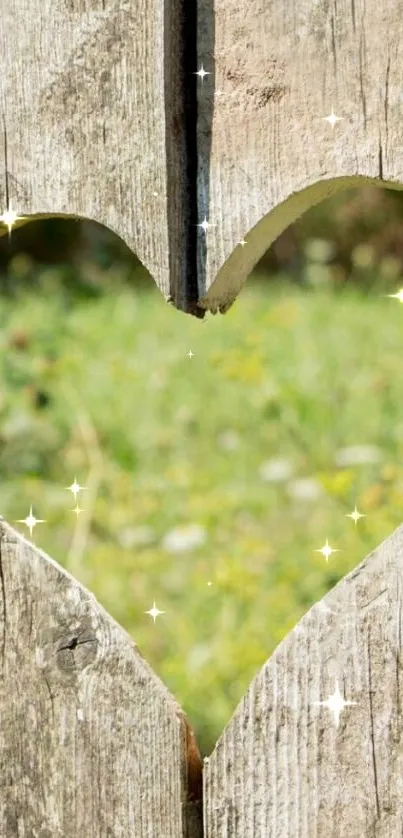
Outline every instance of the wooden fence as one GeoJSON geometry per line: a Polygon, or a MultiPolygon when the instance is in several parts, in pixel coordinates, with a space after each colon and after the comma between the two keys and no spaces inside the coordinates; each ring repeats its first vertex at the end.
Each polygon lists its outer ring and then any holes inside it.
{"type": "MultiPolygon", "coordinates": [[[[322,0],[249,0],[6,0],[0,10],[0,102],[2,122],[0,137],[0,206],[24,216],[70,215],[96,220],[118,233],[146,265],[164,296],[180,309],[201,318],[206,310],[226,312],[236,298],[250,270],[273,241],[298,215],[338,190],[367,183],[395,188],[402,187],[403,85],[403,13],[401,0],[322,0]],[[325,119],[330,113],[342,118],[334,124],[325,119]]],[[[282,838],[396,838],[403,834],[402,690],[400,672],[403,529],[399,529],[304,617],[257,675],[203,768],[203,801],[197,800],[197,763],[189,761],[195,747],[182,710],[139,653],[134,643],[81,585],[6,523],[1,521],[0,597],[2,668],[0,687],[0,838],[282,838]],[[340,710],[340,696],[350,703],[340,710]]]]}
{"type": "Polygon", "coordinates": [[[204,838],[371,838],[403,835],[403,733],[401,657],[403,566],[403,526],[318,602],[283,641],[256,676],[203,767],[203,787],[198,794],[197,749],[183,712],[142,656],[133,640],[75,579],[2,519],[0,523],[0,634],[2,670],[0,685],[0,835],[4,838],[78,838],[204,838]]]}
{"type": "Polygon", "coordinates": [[[319,0],[113,0],[3,0],[0,16],[0,104],[4,131],[0,129],[0,207],[11,208],[21,216],[73,215],[95,220],[115,231],[139,257],[164,295],[180,309],[202,318],[206,310],[225,312],[233,303],[249,272],[277,236],[304,211],[338,190],[367,183],[401,188],[403,181],[401,138],[403,134],[403,15],[402,0],[341,0],[337,4],[319,0]],[[333,114],[341,119],[334,124],[324,118],[333,114]]]}

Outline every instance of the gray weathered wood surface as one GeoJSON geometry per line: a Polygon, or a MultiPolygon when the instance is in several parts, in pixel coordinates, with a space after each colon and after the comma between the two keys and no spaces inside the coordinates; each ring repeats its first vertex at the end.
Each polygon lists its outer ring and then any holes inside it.
{"type": "Polygon", "coordinates": [[[403,834],[403,685],[401,656],[403,568],[403,529],[402,525],[308,612],[293,631],[285,638],[255,678],[223,733],[204,769],[205,838],[369,838],[397,838],[403,834]],[[315,703],[325,701],[337,691],[337,684],[344,701],[355,702],[341,710],[338,727],[330,708],[315,703]]]}
{"type": "Polygon", "coordinates": [[[214,225],[206,233],[206,247],[199,235],[199,273],[206,287],[205,304],[211,309],[231,306],[249,272],[279,234],[303,212],[340,189],[367,184],[403,187],[403,101],[401,77],[403,62],[403,0],[343,0],[337,4],[322,0],[251,0],[247,4],[234,0],[215,3],[210,0],[198,0],[198,65],[211,72],[198,87],[199,213],[214,225]],[[334,127],[322,119],[333,111],[341,119],[334,127]],[[249,242],[243,247],[237,243],[243,239],[249,242]]]}
{"type": "Polygon", "coordinates": [[[141,655],[132,639],[124,632],[85,589],[51,559],[1,519],[0,524],[0,639],[1,661],[0,698],[0,838],[31,836],[37,838],[147,838],[201,838],[200,822],[195,819],[192,804],[188,805],[183,712],[141,655]]]}
{"type": "Polygon", "coordinates": [[[180,308],[190,305],[186,276],[187,267],[186,232],[186,177],[181,68],[180,19],[181,0],[44,0],[9,0],[2,4],[0,19],[0,214],[6,209],[5,151],[7,155],[9,203],[18,215],[48,216],[52,214],[82,216],[106,225],[124,239],[150,272],[164,295],[174,295],[180,308]]]}
{"type": "Polygon", "coordinates": [[[0,641],[2,653],[0,753],[3,780],[0,791],[0,835],[5,838],[32,834],[46,838],[71,838],[78,835],[184,838],[288,838],[398,838],[403,830],[403,693],[401,672],[403,525],[305,615],[258,673],[204,766],[204,834],[199,811],[187,803],[185,737],[182,710],[149,667],[128,635],[113,621],[87,590],[4,521],[0,521],[0,641]],[[346,705],[337,716],[326,702],[339,691],[346,705]]]}
{"type": "MultiPolygon", "coordinates": [[[[311,0],[251,0],[246,5],[236,0],[198,0],[197,5],[179,0],[7,0],[0,16],[0,100],[6,123],[10,201],[19,214],[75,214],[98,221],[119,234],[142,261],[165,296],[171,295],[176,306],[199,316],[205,309],[225,312],[237,296],[249,272],[277,236],[303,212],[340,189],[371,183],[395,188],[403,186],[402,130],[403,0],[343,0],[336,4],[311,0]],[[323,119],[333,111],[341,120],[333,127],[323,119]],[[211,226],[206,232],[196,226],[206,217],[211,226]],[[203,81],[193,74],[202,66],[207,73],[203,81]]],[[[6,185],[0,175],[0,199],[4,206],[6,185]]],[[[0,139],[0,161],[4,156],[4,138],[0,139]]]]}

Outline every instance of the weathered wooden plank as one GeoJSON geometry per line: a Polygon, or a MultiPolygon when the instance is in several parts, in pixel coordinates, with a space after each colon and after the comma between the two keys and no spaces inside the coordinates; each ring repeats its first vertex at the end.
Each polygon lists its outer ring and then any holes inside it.
{"type": "Polygon", "coordinates": [[[326,0],[250,0],[247,4],[234,0],[198,0],[198,66],[210,73],[198,85],[198,171],[199,221],[206,217],[211,226],[205,234],[199,227],[198,275],[201,304],[212,311],[229,309],[249,272],[279,234],[303,212],[341,188],[372,184],[394,187],[403,185],[403,160],[401,142],[403,123],[401,69],[403,65],[402,0],[341,0],[336,5],[326,0]],[[344,119],[333,127],[321,118],[332,113],[344,119]]]}
{"type": "Polygon", "coordinates": [[[56,563],[1,519],[0,524],[0,643],[2,676],[0,682],[0,762],[2,779],[0,790],[0,835],[4,838],[33,835],[43,838],[74,838],[81,836],[154,838],[201,838],[202,828],[196,805],[187,803],[186,723],[183,712],[141,655],[132,639],[122,630],[87,591],[56,563]]]}
{"type": "Polygon", "coordinates": [[[205,768],[205,838],[296,838],[364,838],[400,836],[403,831],[403,687],[401,653],[403,569],[403,529],[402,525],[308,612],[292,632],[282,642],[255,678],[217,744],[205,768]],[[338,725],[329,707],[318,704],[337,692],[338,686],[344,701],[353,702],[341,711],[338,725]]]}
{"type": "Polygon", "coordinates": [[[202,317],[203,309],[226,312],[238,294],[246,277],[273,240],[300,214],[338,190],[367,183],[401,188],[403,177],[400,143],[402,120],[400,73],[403,51],[400,27],[403,1],[345,0],[337,5],[306,0],[284,7],[283,0],[251,0],[246,9],[236,0],[216,4],[203,0],[194,5],[181,0],[40,0],[8,0],[0,18],[0,50],[3,66],[0,89],[6,132],[0,143],[0,159],[7,152],[8,187],[0,177],[0,200],[21,215],[75,214],[101,222],[120,235],[152,274],[163,294],[181,309],[202,317]],[[193,88],[193,41],[195,62],[210,73],[193,88]],[[333,110],[342,119],[333,129],[323,118],[333,110]],[[198,226],[206,217],[211,226],[206,232],[198,226]]]}
{"type": "Polygon", "coordinates": [[[189,266],[187,241],[189,228],[187,153],[182,56],[182,0],[51,0],[9,0],[2,4],[0,19],[0,53],[2,69],[0,80],[0,215],[10,206],[19,216],[47,217],[52,214],[86,217],[105,225],[119,235],[138,256],[167,298],[171,295],[179,309],[194,310],[198,287],[189,266]],[[5,166],[8,172],[8,191],[6,187],[5,166]]]}

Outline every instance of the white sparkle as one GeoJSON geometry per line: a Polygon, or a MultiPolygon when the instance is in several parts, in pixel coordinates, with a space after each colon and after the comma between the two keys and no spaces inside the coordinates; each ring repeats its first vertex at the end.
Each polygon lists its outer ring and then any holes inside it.
{"type": "Polygon", "coordinates": [[[247,244],[247,240],[246,242],[244,239],[241,240],[237,243],[243,247],[247,244]]]}
{"type": "Polygon", "coordinates": [[[149,614],[153,617],[154,623],[157,616],[165,613],[164,611],[160,611],[156,606],[155,602],[154,600],[153,607],[153,608],[148,611],[144,612],[144,613],[149,614]]]}
{"type": "Polygon", "coordinates": [[[339,121],[344,118],[336,116],[333,112],[333,107],[330,115],[321,119],[328,121],[330,125],[331,124],[333,131],[335,125],[337,121],[339,121]]]}
{"type": "Polygon", "coordinates": [[[31,506],[29,515],[25,518],[27,519],[20,519],[15,522],[23,523],[29,528],[30,532],[30,536],[32,537],[32,531],[34,527],[35,527],[37,523],[43,523],[47,521],[40,519],[36,519],[32,512],[32,504],[31,506]]]}
{"type": "Polygon", "coordinates": [[[349,517],[353,519],[355,523],[355,525],[357,525],[357,521],[362,517],[367,517],[363,514],[359,513],[356,506],[353,512],[346,515],[346,517],[349,517]]]}
{"type": "Polygon", "coordinates": [[[11,231],[12,227],[15,223],[20,217],[12,210],[10,206],[0,217],[0,221],[8,227],[9,238],[11,235],[11,231]]]}
{"type": "Polygon", "coordinates": [[[82,490],[87,488],[85,487],[81,487],[77,482],[75,476],[74,481],[74,482],[70,487],[66,487],[65,486],[66,490],[70,490],[74,495],[75,500],[76,499],[76,495],[82,490]]]}
{"type": "Polygon", "coordinates": [[[320,701],[314,702],[314,704],[326,706],[333,712],[336,725],[337,729],[339,726],[340,714],[343,709],[347,706],[355,705],[358,703],[354,701],[345,701],[340,692],[339,687],[338,681],[336,679],[336,688],[334,693],[325,701],[320,701]]]}
{"type": "Polygon", "coordinates": [[[77,504],[76,507],[70,511],[77,513],[76,514],[76,515],[78,519],[79,513],[80,515],[83,511],[77,504]]]}
{"type": "Polygon", "coordinates": [[[334,552],[338,552],[339,550],[335,548],[331,548],[328,542],[328,540],[326,540],[325,546],[321,548],[316,550],[316,552],[321,552],[326,559],[327,563],[330,555],[334,552]]]}
{"type": "Polygon", "coordinates": [[[192,358],[194,354],[195,353],[192,353],[191,349],[188,354],[187,352],[189,358],[192,358]]]}
{"type": "Polygon", "coordinates": [[[403,303],[403,288],[396,293],[397,294],[393,294],[383,295],[391,298],[395,298],[399,300],[399,302],[403,303]]]}
{"type": "Polygon", "coordinates": [[[201,78],[202,82],[204,81],[204,77],[209,74],[211,73],[209,72],[204,70],[203,64],[200,70],[194,73],[195,74],[199,76],[201,78]]]}
{"type": "Polygon", "coordinates": [[[205,216],[203,222],[199,223],[197,226],[202,228],[205,234],[206,233],[207,229],[212,226],[207,220],[205,216]]]}

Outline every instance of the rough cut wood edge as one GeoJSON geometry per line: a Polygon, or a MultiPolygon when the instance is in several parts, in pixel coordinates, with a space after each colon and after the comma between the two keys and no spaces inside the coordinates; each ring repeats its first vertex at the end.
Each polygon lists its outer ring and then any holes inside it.
{"type": "Polygon", "coordinates": [[[174,296],[177,306],[186,310],[186,168],[186,161],[180,37],[183,0],[110,0],[106,3],[75,0],[10,0],[2,4],[0,19],[0,214],[7,208],[5,165],[7,161],[9,204],[18,215],[45,218],[52,215],[89,218],[108,227],[128,244],[150,273],[165,297],[174,296]]]}
{"type": "Polygon", "coordinates": [[[396,838],[403,834],[403,688],[401,656],[403,560],[403,525],[396,531],[316,604],[281,643],[253,681],[217,744],[204,769],[205,838],[314,838],[396,838]],[[342,710],[338,729],[328,707],[314,704],[328,699],[338,687],[345,701],[356,702],[342,710]]]}
{"type": "Polygon", "coordinates": [[[0,795],[0,836],[14,838],[18,834],[56,838],[76,838],[80,836],[154,836],[158,838],[201,838],[200,824],[187,804],[186,736],[183,711],[141,655],[133,640],[103,609],[92,594],[47,555],[1,519],[0,524],[0,637],[2,676],[0,683],[0,761],[2,776],[0,795]]]}
{"type": "Polygon", "coordinates": [[[401,189],[403,182],[403,160],[400,141],[403,133],[403,108],[401,74],[403,63],[402,0],[359,0],[336,3],[305,0],[287,4],[282,0],[251,0],[247,5],[231,0],[213,4],[211,0],[198,0],[198,66],[209,73],[198,85],[198,186],[200,222],[205,216],[211,225],[206,234],[199,228],[198,272],[200,304],[211,311],[226,311],[235,300],[248,274],[278,235],[302,213],[338,189],[373,184],[401,189]],[[342,119],[333,127],[323,119],[332,112],[342,119]],[[238,245],[243,238],[248,244],[238,245]]]}

